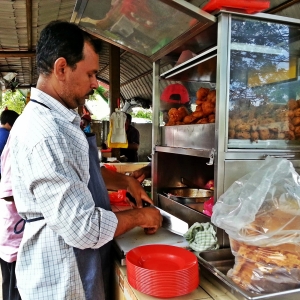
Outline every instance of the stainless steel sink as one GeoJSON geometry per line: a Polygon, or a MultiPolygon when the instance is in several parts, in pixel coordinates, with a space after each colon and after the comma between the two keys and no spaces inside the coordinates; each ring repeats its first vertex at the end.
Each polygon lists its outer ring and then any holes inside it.
{"type": "Polygon", "coordinates": [[[300,300],[300,289],[295,289],[282,292],[273,293],[265,294],[260,294],[252,293],[243,289],[237,285],[228,277],[226,275],[229,269],[233,267],[234,263],[234,257],[231,252],[231,248],[226,248],[222,249],[205,251],[198,253],[194,253],[197,255],[200,266],[201,272],[201,276],[207,277],[209,281],[210,279],[215,280],[233,294],[237,299],[244,300],[260,300],[264,299],[281,300],[300,300]]]}

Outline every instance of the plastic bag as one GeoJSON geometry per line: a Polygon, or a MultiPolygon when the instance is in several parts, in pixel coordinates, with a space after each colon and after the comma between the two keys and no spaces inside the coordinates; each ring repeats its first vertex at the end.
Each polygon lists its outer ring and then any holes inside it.
{"type": "Polygon", "coordinates": [[[112,171],[117,172],[117,170],[116,166],[107,164],[104,164],[105,168],[106,168],[112,171]]]}
{"type": "Polygon", "coordinates": [[[290,242],[300,246],[300,177],[289,160],[279,158],[267,157],[259,169],[244,176],[232,184],[229,188],[217,201],[214,206],[211,220],[213,224],[225,230],[231,238],[240,241],[259,246],[272,246],[290,242]]]}
{"type": "Polygon", "coordinates": [[[300,287],[300,179],[291,162],[285,159],[268,157],[262,164],[260,168],[236,181],[218,200],[213,207],[212,223],[226,231],[229,235],[232,253],[235,257],[235,265],[228,271],[227,276],[244,289],[257,293],[274,293],[300,287]]]}
{"type": "Polygon", "coordinates": [[[128,191],[124,190],[119,190],[116,192],[110,192],[109,195],[109,199],[111,204],[119,206],[128,206],[130,205],[128,201],[127,202],[126,193],[128,191]]]}
{"type": "Polygon", "coordinates": [[[109,148],[128,148],[128,142],[125,127],[126,119],[126,115],[125,113],[120,111],[115,111],[117,112],[113,112],[110,118],[110,124],[109,131],[107,139],[107,143],[109,148]]]}
{"type": "Polygon", "coordinates": [[[265,293],[272,293],[290,290],[291,289],[300,288],[300,257],[295,245],[287,244],[271,247],[258,247],[230,239],[232,253],[235,257],[235,263],[232,269],[228,271],[227,276],[244,289],[260,294],[265,293]]]}
{"type": "Polygon", "coordinates": [[[214,196],[211,197],[206,201],[203,203],[203,213],[209,216],[213,215],[212,214],[214,202],[214,196]]]}

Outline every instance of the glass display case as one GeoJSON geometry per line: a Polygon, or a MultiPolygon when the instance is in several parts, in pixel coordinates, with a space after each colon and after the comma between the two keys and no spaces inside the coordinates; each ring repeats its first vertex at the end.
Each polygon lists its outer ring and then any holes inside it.
{"type": "Polygon", "coordinates": [[[228,149],[238,148],[247,149],[290,149],[300,150],[300,86],[299,78],[300,38],[300,28],[299,24],[278,23],[273,21],[234,16],[231,20],[230,28],[229,57],[230,74],[229,79],[229,105],[228,134],[228,149]]]}
{"type": "Polygon", "coordinates": [[[143,0],[136,1],[132,0],[84,0],[77,2],[73,16],[71,21],[76,23],[90,33],[104,40],[121,48],[149,58],[154,61],[178,47],[179,42],[188,41],[190,38],[216,22],[216,18],[210,14],[185,1],[171,0],[159,0],[155,1],[143,0]]]}
{"type": "MultiPolygon", "coordinates": [[[[300,41],[300,20],[261,14],[250,15],[226,11],[221,11],[217,17],[217,29],[211,37],[209,47],[197,53],[197,55],[167,71],[159,72],[159,64],[155,64],[154,75],[158,74],[153,89],[158,115],[160,106],[160,81],[179,81],[188,88],[195,112],[204,101],[200,96],[200,91],[206,90],[215,91],[215,120],[211,123],[202,123],[203,120],[195,119],[189,124],[181,123],[161,127],[158,121],[153,128],[153,148],[155,149],[153,162],[154,172],[157,176],[153,179],[153,196],[157,195],[164,209],[169,209],[176,215],[186,220],[190,217],[182,214],[183,206],[176,205],[161,195],[161,191],[167,186],[180,186],[182,177],[188,178],[194,186],[203,187],[203,183],[208,179],[214,178],[214,198],[218,199],[229,187],[233,182],[257,168],[268,155],[290,159],[296,170],[300,169],[300,92],[299,75],[300,41]]],[[[229,247],[227,236],[221,229],[217,231],[221,247],[229,247]]],[[[206,220],[206,216],[199,209],[197,218],[201,221],[206,220]]]]}

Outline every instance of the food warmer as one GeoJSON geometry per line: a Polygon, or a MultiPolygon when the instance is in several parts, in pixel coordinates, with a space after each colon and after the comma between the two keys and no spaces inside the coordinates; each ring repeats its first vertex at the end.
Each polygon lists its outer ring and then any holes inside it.
{"type": "MultiPolygon", "coordinates": [[[[188,88],[191,99],[194,100],[200,87],[216,90],[216,100],[215,123],[166,126],[162,126],[159,117],[153,119],[157,122],[153,128],[153,194],[161,207],[186,221],[191,225],[195,222],[209,222],[210,218],[202,213],[203,203],[188,204],[184,205],[167,197],[163,192],[166,187],[182,186],[181,177],[189,179],[195,186],[203,187],[209,179],[214,179],[214,196],[217,200],[230,186],[234,181],[257,168],[267,156],[283,157],[290,160],[299,174],[300,168],[300,104],[299,66],[300,50],[300,20],[262,14],[249,15],[221,10],[217,15],[217,22],[195,38],[207,46],[195,56],[167,71],[163,70],[160,60],[154,64],[154,111],[159,116],[159,104],[161,92],[159,81],[181,82],[188,88]]],[[[221,228],[216,228],[221,249],[199,254],[200,264],[239,299],[299,299],[300,289],[296,289],[267,295],[259,295],[248,293],[239,288],[224,275],[233,265],[234,261],[228,249],[230,246],[227,234],[221,228]]]]}
{"type": "MultiPolygon", "coordinates": [[[[210,222],[210,217],[202,213],[204,203],[181,203],[170,198],[165,193],[165,189],[183,187],[182,178],[186,179],[194,186],[203,187],[208,180],[214,179],[214,198],[218,199],[235,180],[258,167],[268,155],[290,159],[298,172],[300,168],[300,110],[300,95],[299,72],[300,44],[300,20],[259,13],[252,15],[223,10],[210,14],[193,5],[195,1],[167,0],[147,1],[115,0],[110,3],[106,9],[96,10],[94,1],[78,1],[72,20],[89,32],[116,46],[149,59],[153,62],[153,69],[152,196],[157,205],[187,222],[190,226],[196,222],[210,222]],[[201,88],[216,90],[215,123],[166,126],[161,123],[160,96],[164,87],[172,83],[181,83],[187,88],[194,108],[197,101],[197,91],[201,88]],[[165,15],[169,16],[166,22],[165,15]]],[[[221,249],[199,255],[199,261],[204,268],[240,299],[261,299],[260,296],[245,293],[232,284],[225,275],[225,269],[233,263],[230,255],[228,235],[222,230],[216,227],[218,239],[221,249]]],[[[299,290],[293,290],[282,293],[264,296],[263,299],[299,299],[299,290]]]]}

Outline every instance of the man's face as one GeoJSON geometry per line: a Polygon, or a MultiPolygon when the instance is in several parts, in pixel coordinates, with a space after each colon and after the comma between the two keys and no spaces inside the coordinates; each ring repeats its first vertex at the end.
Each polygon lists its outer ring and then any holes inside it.
{"type": "Polygon", "coordinates": [[[83,51],[84,55],[84,58],[76,64],[77,68],[73,69],[69,67],[66,68],[66,81],[62,88],[62,93],[61,97],[64,103],[67,107],[72,109],[76,108],[85,104],[85,100],[91,95],[93,94],[93,90],[98,87],[98,83],[96,77],[98,71],[99,65],[99,57],[90,44],[85,43],[83,51]]]}

